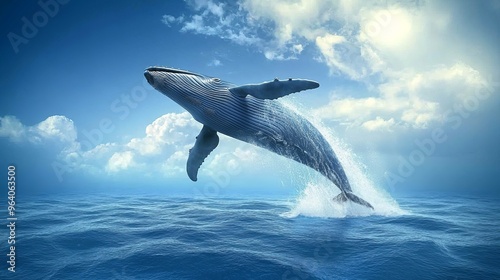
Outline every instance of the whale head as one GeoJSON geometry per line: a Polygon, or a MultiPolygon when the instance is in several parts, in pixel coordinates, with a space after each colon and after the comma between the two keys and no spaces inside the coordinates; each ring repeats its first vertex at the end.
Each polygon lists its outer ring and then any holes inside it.
{"type": "Polygon", "coordinates": [[[216,101],[219,96],[228,93],[228,89],[231,85],[219,79],[187,71],[172,68],[158,67],[150,67],[145,70],[144,75],[150,85],[180,105],[188,111],[194,116],[202,107],[207,106],[216,101]]]}

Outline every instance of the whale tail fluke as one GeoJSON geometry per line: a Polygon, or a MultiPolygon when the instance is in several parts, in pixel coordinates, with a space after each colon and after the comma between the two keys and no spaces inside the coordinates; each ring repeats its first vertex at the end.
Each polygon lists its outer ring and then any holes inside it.
{"type": "Polygon", "coordinates": [[[341,192],[340,194],[333,198],[334,201],[341,202],[345,202],[348,200],[352,201],[352,202],[365,206],[369,208],[374,209],[372,205],[366,201],[357,196],[350,192],[341,192]]]}

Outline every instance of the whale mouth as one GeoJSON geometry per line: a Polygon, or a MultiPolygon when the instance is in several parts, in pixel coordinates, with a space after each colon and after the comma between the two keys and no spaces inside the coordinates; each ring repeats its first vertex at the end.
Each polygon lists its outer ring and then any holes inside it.
{"type": "Polygon", "coordinates": [[[151,71],[146,70],[144,73],[144,75],[148,83],[152,85],[156,82],[155,81],[153,75],[149,72],[151,71]]]}
{"type": "Polygon", "coordinates": [[[202,77],[201,75],[187,71],[173,68],[162,67],[156,66],[151,66],[153,67],[149,67],[144,71],[144,75],[148,83],[150,84],[154,87],[157,81],[162,79],[171,75],[177,75],[177,74],[194,76],[198,77],[202,77]]]}

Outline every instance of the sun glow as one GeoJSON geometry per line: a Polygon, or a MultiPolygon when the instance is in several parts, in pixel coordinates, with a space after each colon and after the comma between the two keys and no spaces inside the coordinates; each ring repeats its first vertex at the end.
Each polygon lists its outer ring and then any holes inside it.
{"type": "Polygon", "coordinates": [[[362,23],[362,27],[361,39],[372,43],[380,47],[391,48],[398,48],[403,46],[409,42],[414,31],[414,21],[411,14],[403,10],[395,8],[396,9],[387,9],[370,12],[369,14],[362,23]]]}

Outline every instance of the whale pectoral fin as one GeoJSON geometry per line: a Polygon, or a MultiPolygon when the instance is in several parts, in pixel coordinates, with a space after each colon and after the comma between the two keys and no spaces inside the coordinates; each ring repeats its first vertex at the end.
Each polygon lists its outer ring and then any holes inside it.
{"type": "Polygon", "coordinates": [[[286,80],[280,80],[276,79],[272,81],[259,84],[250,84],[237,87],[229,88],[228,90],[235,95],[242,97],[249,95],[261,99],[276,99],[287,95],[305,90],[313,89],[319,87],[319,83],[313,81],[301,79],[291,79],[286,80]]]}
{"type": "Polygon", "coordinates": [[[217,147],[219,142],[219,138],[216,131],[209,127],[204,125],[200,133],[196,138],[195,146],[189,150],[189,155],[187,163],[187,173],[189,177],[192,181],[197,181],[197,174],[200,167],[204,161],[207,156],[217,147]]]}
{"type": "Polygon", "coordinates": [[[348,200],[353,202],[367,207],[372,209],[373,210],[374,209],[372,205],[366,201],[357,196],[350,192],[341,192],[340,194],[333,198],[333,200],[338,202],[340,203],[348,201],[348,200]]]}
{"type": "Polygon", "coordinates": [[[289,78],[288,80],[279,82],[283,85],[280,88],[281,92],[281,96],[289,95],[289,94],[298,92],[306,90],[314,89],[319,87],[319,83],[318,83],[314,81],[302,79],[293,79],[289,78]]]}

